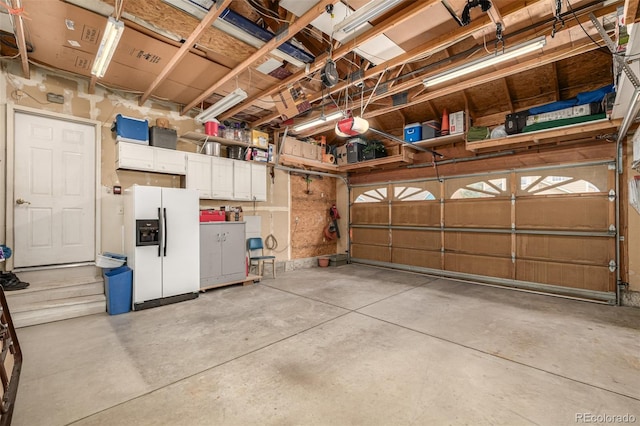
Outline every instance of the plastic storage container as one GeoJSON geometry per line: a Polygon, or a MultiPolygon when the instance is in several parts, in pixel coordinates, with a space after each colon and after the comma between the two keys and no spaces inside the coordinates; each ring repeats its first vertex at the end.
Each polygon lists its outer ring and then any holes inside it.
{"type": "Polygon", "coordinates": [[[177,134],[176,130],[152,126],[149,130],[149,141],[150,145],[162,148],[171,149],[175,150],[177,143],[177,134]]]}
{"type": "Polygon", "coordinates": [[[148,120],[138,119],[117,114],[112,130],[116,132],[116,142],[122,141],[126,142],[130,142],[147,145],[149,144],[149,127],[148,120]]]}
{"type": "Polygon", "coordinates": [[[107,302],[107,312],[111,315],[115,315],[125,313],[131,311],[132,301],[132,270],[126,266],[121,267],[109,270],[104,273],[105,281],[105,290],[107,302]]]}
{"type": "Polygon", "coordinates": [[[422,132],[421,136],[422,140],[435,138],[440,136],[441,123],[437,120],[431,120],[422,123],[421,128],[421,132],[422,132]]]}
{"type": "Polygon", "coordinates": [[[419,123],[414,123],[404,126],[404,140],[407,142],[416,142],[422,140],[422,125],[419,123]]]}

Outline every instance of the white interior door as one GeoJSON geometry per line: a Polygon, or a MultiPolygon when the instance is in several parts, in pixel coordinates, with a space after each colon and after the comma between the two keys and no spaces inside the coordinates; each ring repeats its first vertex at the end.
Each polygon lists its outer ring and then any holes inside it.
{"type": "Polygon", "coordinates": [[[14,145],[14,267],[23,267],[74,263],[95,260],[95,128],[91,125],[57,119],[16,111],[14,117],[15,136],[14,145]]]}

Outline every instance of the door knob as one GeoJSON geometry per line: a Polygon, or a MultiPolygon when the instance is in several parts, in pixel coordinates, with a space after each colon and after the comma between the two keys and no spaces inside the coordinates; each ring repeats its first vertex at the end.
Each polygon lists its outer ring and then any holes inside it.
{"type": "Polygon", "coordinates": [[[20,205],[25,204],[31,204],[31,203],[21,198],[19,198],[16,200],[16,204],[20,205]]]}

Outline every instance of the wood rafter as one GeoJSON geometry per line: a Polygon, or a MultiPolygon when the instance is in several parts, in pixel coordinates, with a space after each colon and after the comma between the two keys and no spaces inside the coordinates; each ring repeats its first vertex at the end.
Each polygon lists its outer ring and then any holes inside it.
{"type": "Polygon", "coordinates": [[[388,85],[389,88],[392,88],[395,83],[396,83],[397,79],[403,71],[406,64],[401,64],[393,73],[389,78],[391,80],[388,85]]]}
{"type": "Polygon", "coordinates": [[[505,92],[507,103],[508,101],[509,110],[511,113],[515,112],[513,102],[508,85],[506,78],[502,78],[501,81],[503,88],[505,92]]]}
{"type": "Polygon", "coordinates": [[[211,95],[225,84],[246,70],[249,66],[272,50],[278,47],[293,37],[298,32],[321,14],[324,13],[325,6],[329,4],[335,4],[338,0],[320,0],[317,4],[310,9],[290,26],[287,31],[273,38],[265,44],[253,54],[237,66],[196,98],[190,102],[183,108],[181,113],[184,115],[192,108],[211,95]]]}
{"type": "Polygon", "coordinates": [[[491,72],[463,81],[457,81],[455,86],[445,87],[434,90],[414,98],[405,105],[393,107],[383,108],[365,113],[365,118],[376,116],[389,112],[399,107],[405,107],[419,104],[428,100],[432,99],[476,86],[527,70],[541,66],[552,62],[581,54],[598,48],[588,39],[580,46],[568,46],[545,55],[503,68],[497,71],[491,72]]]}
{"type": "MultiPolygon", "coordinates": [[[[25,78],[30,79],[30,72],[28,59],[28,55],[25,36],[24,25],[22,13],[16,13],[14,16],[15,33],[17,44],[19,55],[20,53],[22,71],[25,78]]],[[[20,10],[22,6],[20,0],[12,0],[11,4],[14,10],[20,10]]]]}
{"type": "MultiPolygon", "coordinates": [[[[331,94],[345,89],[346,87],[364,80],[372,78],[386,71],[411,61],[421,56],[426,52],[440,51],[452,43],[469,36],[492,23],[488,16],[483,16],[482,18],[474,20],[471,24],[451,32],[435,38],[395,58],[380,64],[372,69],[366,71],[360,79],[354,81],[342,82],[329,89],[331,94]]],[[[258,126],[268,122],[279,117],[281,115],[277,112],[252,123],[252,126],[258,126]]],[[[322,98],[323,93],[317,92],[307,97],[310,102],[314,102],[322,98]]],[[[514,13],[526,7],[526,3],[522,2],[511,11],[514,13]]],[[[410,86],[403,82],[396,85],[395,88],[402,87],[401,92],[410,86]]],[[[237,108],[227,112],[223,117],[232,115],[243,108],[237,108]]],[[[377,26],[372,29],[379,28],[377,26]]]]}
{"type": "Polygon", "coordinates": [[[626,0],[624,6],[624,10],[625,22],[627,26],[633,23],[638,21],[637,17],[639,5],[639,0],[626,0]]]}
{"type": "Polygon", "coordinates": [[[551,79],[552,77],[552,84],[554,88],[554,95],[555,101],[559,101],[560,99],[560,89],[557,70],[557,66],[556,63],[553,63],[552,66],[551,79]]]}
{"type": "MultiPolygon", "coordinates": [[[[376,37],[390,29],[400,25],[407,20],[417,15],[425,9],[438,2],[438,0],[425,0],[427,1],[412,2],[410,6],[403,8],[401,12],[393,16],[378,24],[355,39],[350,41],[339,47],[332,52],[332,56],[333,60],[343,57],[352,51],[359,45],[376,37]]],[[[272,95],[276,93],[282,88],[294,83],[306,76],[307,72],[304,70],[294,74],[286,79],[254,96],[246,100],[244,104],[233,108],[221,115],[221,118],[228,118],[238,113],[262,97],[272,95]]],[[[316,59],[309,67],[308,73],[313,73],[321,69],[325,64],[329,54],[325,54],[316,59]]]]}
{"type": "Polygon", "coordinates": [[[229,5],[231,4],[232,0],[224,0],[214,5],[180,48],[150,85],[140,98],[139,105],[142,105],[159,85],[166,79],[184,57],[188,54],[190,50],[202,35],[229,5]]]}

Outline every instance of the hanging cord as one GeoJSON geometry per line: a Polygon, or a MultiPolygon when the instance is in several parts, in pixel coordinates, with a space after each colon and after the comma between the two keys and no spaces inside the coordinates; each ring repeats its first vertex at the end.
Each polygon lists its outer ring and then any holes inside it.
{"type": "Polygon", "coordinates": [[[273,234],[269,234],[265,239],[264,243],[266,248],[269,250],[274,250],[278,247],[278,243],[277,240],[273,234]]]}
{"type": "Polygon", "coordinates": [[[442,183],[443,181],[441,177],[439,175],[438,165],[436,159],[436,154],[434,153],[432,153],[433,157],[433,164],[435,171],[437,180],[442,183]]]}
{"type": "Polygon", "coordinates": [[[557,24],[560,23],[560,29],[564,28],[565,22],[564,24],[564,20],[561,16],[562,4],[562,0],[555,0],[554,19],[554,23],[553,21],[552,28],[551,37],[554,38],[557,31],[557,24]]]}

